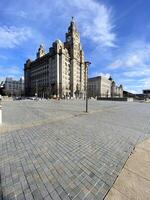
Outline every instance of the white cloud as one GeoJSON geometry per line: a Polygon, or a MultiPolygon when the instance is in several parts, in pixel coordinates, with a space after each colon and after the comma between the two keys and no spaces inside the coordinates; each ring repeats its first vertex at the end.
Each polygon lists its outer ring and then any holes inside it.
{"type": "Polygon", "coordinates": [[[100,73],[100,76],[103,76],[107,78],[110,78],[110,74],[108,73],[100,73]]]}
{"type": "Polygon", "coordinates": [[[128,56],[128,57],[126,61],[126,66],[130,67],[143,64],[142,59],[138,54],[139,53],[135,54],[137,53],[133,54],[132,56],[132,54],[128,56]]]}
{"type": "MultiPolygon", "coordinates": [[[[48,27],[52,27],[51,21],[58,22],[58,17],[60,21],[60,29],[64,24],[66,27],[66,23],[69,18],[70,20],[73,15],[77,21],[81,35],[86,38],[89,39],[97,45],[104,47],[115,47],[116,35],[114,31],[114,27],[112,9],[104,4],[95,0],[65,0],[67,1],[59,0],[50,2],[49,0],[44,0],[41,4],[40,0],[36,0],[28,1],[23,0],[18,2],[15,7],[13,3],[8,5],[10,7],[6,8],[6,11],[4,12],[16,16],[17,20],[20,20],[20,17],[24,19],[33,23],[33,27],[37,28],[38,27],[44,25],[42,24],[47,24],[47,27],[43,28],[43,32],[45,29],[51,31],[48,27]],[[22,9],[22,5],[24,1],[23,11],[22,9]],[[38,8],[40,4],[40,9],[38,8]],[[34,12],[32,11],[34,7],[34,12]]],[[[26,29],[27,30],[20,30],[12,28],[1,27],[1,32],[6,33],[7,37],[9,38],[7,46],[12,47],[16,46],[16,35],[17,33],[17,38],[21,37],[20,41],[24,40],[24,35],[21,33],[24,32],[26,36],[30,35],[30,30],[26,29]],[[11,38],[14,36],[13,41],[15,42],[10,42],[10,36],[11,38]],[[7,33],[12,32],[14,33],[7,33]]],[[[3,40],[0,40],[0,46],[4,47],[3,40]]],[[[59,28],[55,31],[59,32],[59,28]]],[[[2,35],[4,38],[4,34],[2,35]]],[[[3,39],[7,39],[6,37],[3,39]]]]}
{"type": "Polygon", "coordinates": [[[128,91],[136,91],[136,93],[140,93],[145,88],[150,88],[150,43],[143,41],[137,41],[131,42],[127,44],[126,43],[126,47],[122,48],[122,51],[108,67],[108,70],[113,71],[114,74],[116,71],[116,76],[117,76],[119,80],[121,77],[121,82],[126,86],[128,91]]]}
{"type": "Polygon", "coordinates": [[[138,90],[134,90],[127,87],[124,87],[124,90],[134,94],[140,93],[142,91],[138,92],[136,91],[138,90]]]}
{"type": "Polygon", "coordinates": [[[32,36],[31,30],[27,27],[19,28],[13,26],[9,27],[5,26],[1,26],[0,29],[0,48],[13,48],[21,44],[21,43],[25,41],[32,36]]]}
{"type": "Polygon", "coordinates": [[[0,59],[7,60],[8,58],[4,55],[0,55],[0,59]]]}
{"type": "Polygon", "coordinates": [[[20,11],[16,13],[15,11],[14,15],[15,15],[22,18],[27,18],[27,13],[22,10],[20,10],[20,11]]]}
{"type": "Polygon", "coordinates": [[[74,0],[70,2],[79,9],[77,13],[78,20],[80,24],[81,28],[81,33],[83,37],[87,37],[98,45],[108,47],[113,47],[117,45],[115,45],[116,35],[114,31],[114,25],[112,19],[113,18],[112,13],[110,8],[106,7],[106,5],[97,2],[93,0],[83,0],[77,1],[79,0],[74,0]]]}
{"type": "MultiPolygon", "coordinates": [[[[61,19],[61,20],[65,20],[71,18],[71,16],[74,16],[76,20],[77,18],[77,23],[79,26],[80,32],[82,36],[88,39],[89,39],[98,45],[105,47],[113,47],[117,45],[115,45],[116,35],[114,29],[115,26],[113,22],[113,16],[111,8],[107,7],[104,3],[99,2],[95,0],[71,0],[73,1],[68,0],[64,1],[62,0],[58,0],[54,2],[51,3],[51,6],[49,6],[49,0],[45,0],[41,5],[40,9],[35,9],[34,16],[37,21],[37,16],[40,17],[40,20],[44,20],[47,18],[60,15],[61,19]]],[[[38,1],[33,1],[34,5],[34,7],[39,7],[39,5],[38,1]]]]}
{"type": "Polygon", "coordinates": [[[147,78],[144,78],[139,81],[141,83],[139,84],[143,86],[143,89],[150,89],[150,77],[145,77],[147,78]]]}
{"type": "Polygon", "coordinates": [[[18,77],[22,76],[23,72],[22,69],[17,66],[8,66],[10,67],[6,66],[0,66],[0,70],[1,74],[0,75],[0,79],[2,79],[3,81],[4,77],[5,77],[20,78],[18,77]]]}
{"type": "Polygon", "coordinates": [[[128,78],[124,77],[126,76],[120,75],[122,77],[121,80],[122,84],[123,82],[124,89],[130,92],[133,92],[134,90],[134,93],[141,93],[143,89],[150,89],[150,72],[149,75],[145,76],[141,77],[143,76],[136,76],[136,72],[138,74],[135,70],[135,74],[132,76],[128,76],[128,78]]]}
{"type": "Polygon", "coordinates": [[[12,6],[9,10],[9,8],[7,9],[6,7],[6,9],[1,11],[2,13],[8,16],[9,15],[11,15],[13,17],[19,17],[20,19],[20,17],[25,19],[26,17],[27,19],[27,13],[25,11],[21,10],[17,10],[17,13],[16,11],[12,9],[12,6]]]}
{"type": "Polygon", "coordinates": [[[130,78],[135,77],[150,76],[150,68],[145,68],[139,69],[139,68],[134,71],[133,69],[133,71],[129,71],[123,72],[123,75],[127,77],[132,77],[130,78]]]}
{"type": "Polygon", "coordinates": [[[123,87],[125,91],[127,91],[135,94],[142,93],[143,87],[142,85],[139,85],[139,83],[136,83],[135,80],[133,84],[127,84],[123,87]]]}
{"type": "Polygon", "coordinates": [[[123,66],[123,61],[120,59],[118,59],[116,60],[109,65],[108,68],[112,69],[116,69],[122,66],[123,66]]]}
{"type": "Polygon", "coordinates": [[[117,56],[116,60],[111,63],[111,64],[107,67],[111,69],[124,68],[135,68],[148,67],[149,69],[150,64],[149,60],[150,56],[150,43],[142,42],[137,42],[137,41],[130,44],[127,44],[127,47],[121,51],[123,52],[118,56],[117,56]]]}
{"type": "Polygon", "coordinates": [[[108,73],[95,72],[92,74],[92,77],[98,76],[102,76],[108,78],[110,77],[110,74],[108,73]]]}

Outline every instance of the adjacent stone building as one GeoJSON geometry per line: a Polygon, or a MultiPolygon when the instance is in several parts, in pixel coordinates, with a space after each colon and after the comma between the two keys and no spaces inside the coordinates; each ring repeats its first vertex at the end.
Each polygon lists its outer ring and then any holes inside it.
{"type": "Polygon", "coordinates": [[[40,97],[49,97],[56,96],[61,98],[78,96],[82,98],[85,96],[85,92],[87,76],[86,65],[84,59],[84,53],[80,41],[80,36],[77,30],[76,25],[73,18],[69,27],[66,36],[65,42],[61,42],[60,40],[56,40],[49,49],[48,53],[45,52],[43,45],[40,45],[38,50],[36,59],[33,61],[29,59],[26,62],[24,66],[25,88],[25,96],[34,96],[36,95],[40,97]]]}
{"type": "Polygon", "coordinates": [[[150,89],[144,89],[143,92],[143,96],[146,98],[150,98],[150,89]]]}
{"type": "Polygon", "coordinates": [[[9,77],[7,77],[4,83],[4,91],[5,95],[12,96],[23,96],[24,94],[24,78],[22,77],[18,80],[14,80],[13,78],[9,77]]]}
{"type": "Polygon", "coordinates": [[[107,77],[100,76],[96,76],[98,77],[89,78],[88,81],[88,96],[91,97],[123,97],[123,86],[121,85],[118,87],[115,82],[110,76],[109,80],[107,77]]]}

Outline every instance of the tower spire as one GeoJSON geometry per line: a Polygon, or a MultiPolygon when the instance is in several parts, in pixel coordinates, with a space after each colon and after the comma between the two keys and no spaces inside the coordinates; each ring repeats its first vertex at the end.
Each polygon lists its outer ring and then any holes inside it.
{"type": "Polygon", "coordinates": [[[72,17],[72,21],[70,21],[74,23],[75,22],[74,17],[73,15],[72,17]]]}
{"type": "Polygon", "coordinates": [[[75,22],[75,18],[72,16],[71,22],[69,27],[68,30],[68,31],[72,32],[73,31],[77,31],[76,25],[75,22]]]}

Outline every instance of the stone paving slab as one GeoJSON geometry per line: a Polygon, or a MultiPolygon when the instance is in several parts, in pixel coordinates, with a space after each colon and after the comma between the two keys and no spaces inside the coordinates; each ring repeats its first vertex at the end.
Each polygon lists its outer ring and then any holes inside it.
{"type": "Polygon", "coordinates": [[[85,102],[81,101],[62,101],[56,106],[56,102],[33,102],[30,104],[27,102],[10,102],[4,105],[6,108],[4,115],[5,122],[11,126],[16,122],[19,126],[23,123],[28,124],[47,117],[54,121],[43,121],[38,125],[33,125],[30,127],[25,127],[0,134],[0,178],[3,199],[50,199],[55,200],[59,199],[82,200],[100,200],[104,198],[112,186],[133,149],[136,144],[149,136],[150,132],[150,108],[148,104],[128,103],[116,103],[90,101],[90,112],[88,115],[83,112],[83,106],[85,102]],[[58,121],[57,110],[63,119],[58,121]],[[16,115],[13,114],[15,109],[16,115]],[[68,117],[69,114],[73,117],[68,117]]]}
{"type": "Polygon", "coordinates": [[[136,199],[143,200],[149,200],[150,198],[150,148],[149,150],[150,144],[150,139],[149,139],[139,144],[135,149],[135,150],[126,163],[121,173],[110,191],[105,199],[106,200],[122,200],[126,199],[131,200],[138,200],[136,199]]]}

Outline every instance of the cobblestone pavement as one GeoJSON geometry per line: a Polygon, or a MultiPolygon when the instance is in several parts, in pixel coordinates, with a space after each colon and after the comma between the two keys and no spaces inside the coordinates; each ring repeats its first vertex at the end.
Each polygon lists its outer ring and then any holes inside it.
{"type": "Polygon", "coordinates": [[[5,132],[0,134],[0,187],[1,199],[9,200],[15,199],[19,200],[30,199],[38,200],[42,199],[47,200],[100,200],[104,198],[110,189],[134,147],[137,143],[150,136],[150,104],[140,103],[111,102],[89,101],[90,114],[84,114],[85,101],[71,101],[46,101],[36,102],[32,101],[10,102],[3,103],[3,113],[5,125],[12,127],[17,124],[14,130],[5,132]]]}

